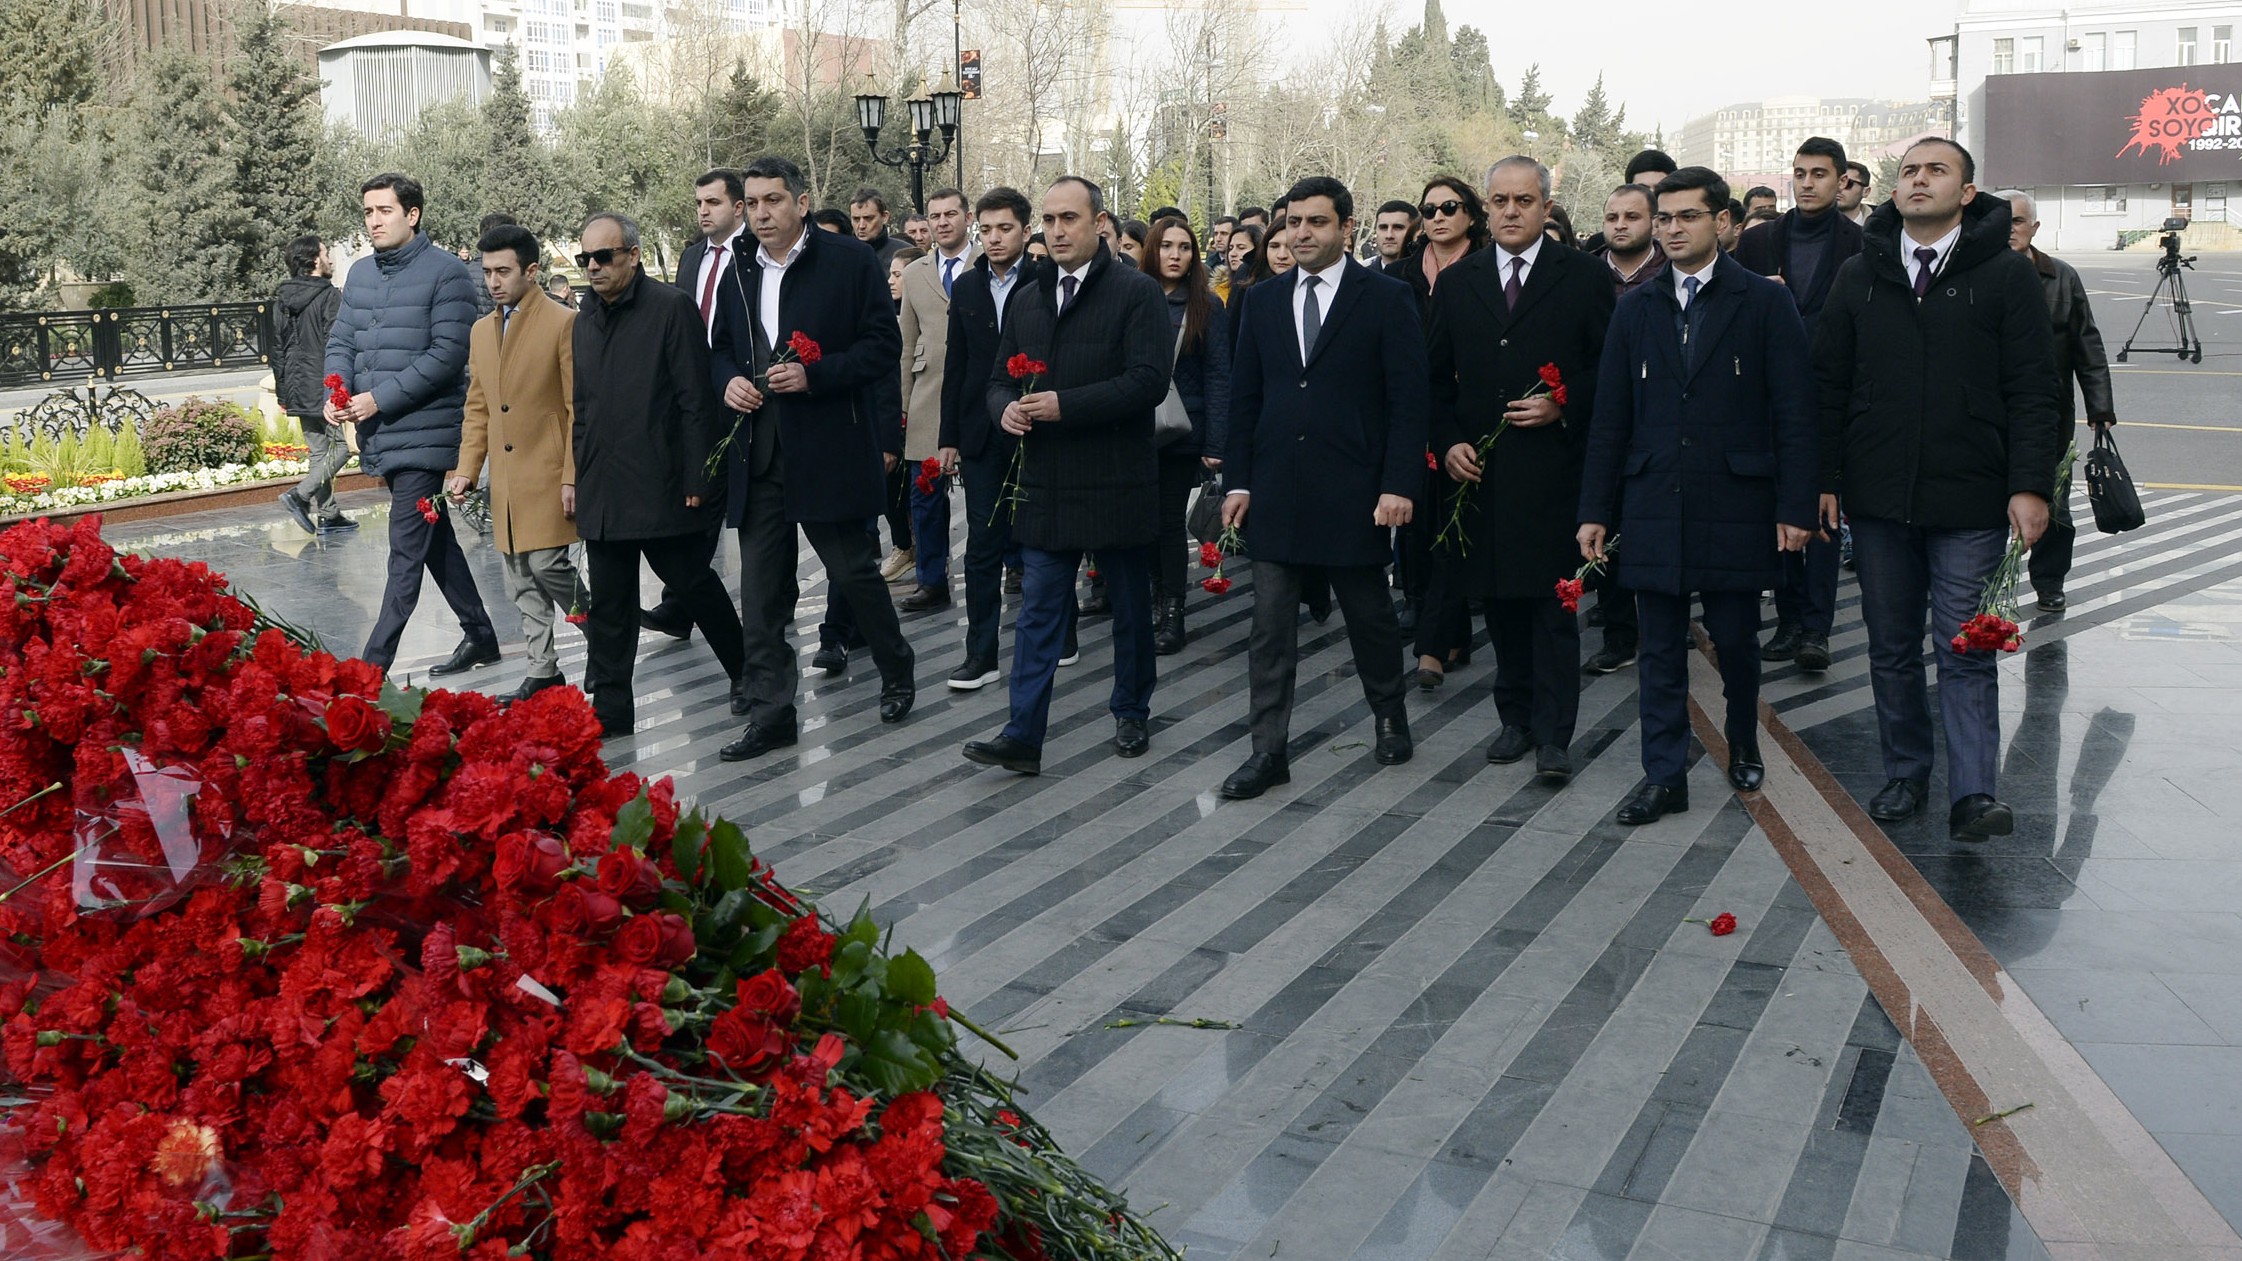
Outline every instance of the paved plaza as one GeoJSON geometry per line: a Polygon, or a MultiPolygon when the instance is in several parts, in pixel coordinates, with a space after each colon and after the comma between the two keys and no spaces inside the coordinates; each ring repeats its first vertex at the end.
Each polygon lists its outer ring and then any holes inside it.
{"type": "MultiPolygon", "coordinates": [[[[2003,794],[2018,810],[2017,834],[1971,847],[1948,841],[1942,811],[1881,831],[1856,805],[1883,782],[1850,575],[1827,675],[1769,667],[1766,791],[1747,804],[1724,789],[1717,725],[1703,722],[1690,811],[1632,831],[1611,818],[1639,781],[1633,671],[1587,683],[1573,782],[1555,790],[1483,757],[1494,728],[1489,651],[1410,701],[1416,759],[1379,769],[1341,624],[1305,623],[1290,784],[1255,802],[1220,802],[1215,788],[1247,753],[1245,649],[1252,565],[1229,595],[1192,594],[1189,647],[1161,662],[1147,758],[1110,754],[1110,622],[1084,622],[1082,664],[1062,671],[1040,779],[973,767],[958,749],[1003,725],[1004,689],[955,694],[939,683],[961,654],[960,609],[904,620],[919,657],[920,704],[901,728],[878,723],[878,678],[861,652],[843,677],[806,676],[801,745],[743,765],[716,759],[736,731],[719,666],[701,645],[646,636],[637,676],[639,731],[608,746],[612,763],[677,778],[681,792],[742,823],[783,877],[844,909],[863,901],[939,968],[946,998],[1010,1041],[1039,1117],[1196,1259],[1716,1258],[1720,1260],[2242,1257],[2242,648],[2242,267],[2226,266],[2196,294],[2209,350],[2202,366],[2138,361],[2119,370],[2121,437],[2137,477],[2148,489],[2149,526],[2126,536],[2081,535],[2068,613],[2027,619],[2025,651],[2002,661],[2003,794]],[[1720,938],[1698,923],[1724,911],[1742,926],[1720,938]]],[[[115,526],[119,546],[208,561],[262,603],[349,653],[361,646],[382,588],[387,502],[367,491],[342,499],[361,532],[313,541],[272,507],[115,526]]],[[[520,633],[487,538],[467,550],[509,654],[470,685],[505,692],[521,681],[520,633]]],[[[2147,257],[2082,258],[2114,349],[2147,257]]],[[[458,634],[432,590],[406,633],[398,672],[415,673],[449,652],[458,634]]],[[[798,647],[806,667],[825,587],[806,548],[798,647]]],[[[1717,677],[1698,661],[1694,699],[1717,715],[1717,677]]],[[[562,629],[563,670],[580,679],[584,640],[562,629]]]]}

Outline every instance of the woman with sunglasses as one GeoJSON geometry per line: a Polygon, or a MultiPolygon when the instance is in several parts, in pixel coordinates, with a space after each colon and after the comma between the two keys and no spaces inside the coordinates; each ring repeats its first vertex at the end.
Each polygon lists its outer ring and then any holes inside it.
{"type": "MultiPolygon", "coordinates": [[[[1440,559],[1432,554],[1431,543],[1439,528],[1439,514],[1426,510],[1401,529],[1397,547],[1401,583],[1406,605],[1412,616],[1418,665],[1414,678],[1420,689],[1430,690],[1443,684],[1447,667],[1469,664],[1472,633],[1468,607],[1460,596],[1450,596],[1455,585],[1442,580],[1440,559]]],[[[1441,275],[1457,262],[1487,246],[1492,241],[1485,204],[1465,180],[1437,175],[1426,183],[1419,199],[1422,242],[1393,271],[1416,292],[1420,314],[1426,310],[1441,275]]],[[[1426,492],[1419,502],[1428,505],[1440,503],[1448,478],[1428,468],[1426,492]]]]}
{"type": "Polygon", "coordinates": [[[1162,285],[1176,339],[1171,386],[1191,420],[1191,432],[1159,449],[1159,516],[1154,575],[1155,612],[1154,645],[1157,655],[1173,655],[1185,647],[1184,606],[1188,583],[1186,514],[1191,491],[1221,462],[1219,457],[1229,409],[1230,339],[1225,304],[1211,291],[1196,235],[1183,218],[1159,218],[1150,227],[1141,267],[1162,285]]]}

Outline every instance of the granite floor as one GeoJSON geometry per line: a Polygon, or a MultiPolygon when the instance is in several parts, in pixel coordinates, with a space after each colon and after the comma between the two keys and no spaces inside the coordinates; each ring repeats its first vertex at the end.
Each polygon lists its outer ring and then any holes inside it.
{"type": "MultiPolygon", "coordinates": [[[[1042,778],[1021,779],[965,764],[957,749],[1002,725],[1003,689],[953,694],[938,681],[961,656],[960,610],[905,619],[919,658],[920,705],[899,729],[877,722],[877,678],[861,655],[841,677],[806,676],[801,746],[740,766],[714,756],[735,733],[718,665],[700,644],[646,637],[637,678],[640,731],[609,746],[612,762],[676,776],[681,790],[740,822],[787,879],[844,906],[865,900],[941,969],[945,996],[1006,1036],[1041,1118],[1197,1258],[1988,1258],[2105,1255],[2042,1242],[1972,1133],[1757,823],[1699,758],[1690,813],[1631,834],[1610,817],[1639,781],[1631,670],[1586,684],[1573,783],[1550,790],[1521,766],[1489,766],[1491,654],[1411,701],[1416,760],[1377,768],[1341,625],[1304,624],[1291,786],[1253,803],[1220,802],[1213,790],[1246,753],[1245,646],[1252,566],[1227,596],[1192,595],[1187,650],[1162,660],[1148,757],[1116,760],[1108,747],[1109,623],[1085,622],[1082,665],[1062,671],[1042,778]],[[1695,922],[1724,910],[1743,926],[1722,939],[1695,922]],[[1160,1017],[1235,1023],[1214,1029],[1150,1023],[1160,1017]]],[[[2242,781],[2233,774],[2242,674],[2242,497],[2154,491],[2146,530],[2081,539],[2070,613],[2032,623],[2026,652],[2003,662],[2004,792],[2019,809],[2018,835],[1965,851],[1933,823],[1895,827],[1890,839],[2228,1220],[2242,1225],[2242,781]]],[[[385,500],[372,492],[345,498],[362,532],[315,542],[270,509],[117,526],[119,545],[208,561],[269,607],[350,652],[362,642],[383,584],[385,500]]],[[[1840,783],[1862,796],[1882,784],[1860,630],[1846,611],[1826,677],[1771,667],[1766,698],[1840,783]]],[[[469,539],[469,554],[509,655],[470,684],[507,691],[522,677],[518,627],[487,540],[469,539]]],[[[401,674],[442,657],[459,633],[431,588],[404,639],[401,674]]],[[[806,552],[798,647],[806,660],[824,589],[806,552]]],[[[581,674],[582,638],[562,630],[563,669],[581,674]]]]}

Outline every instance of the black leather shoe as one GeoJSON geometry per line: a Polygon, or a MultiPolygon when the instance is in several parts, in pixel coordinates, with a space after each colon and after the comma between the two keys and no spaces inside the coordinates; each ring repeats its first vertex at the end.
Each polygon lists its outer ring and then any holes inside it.
{"type": "Polygon", "coordinates": [[[992,741],[970,742],[964,746],[963,752],[966,759],[979,765],[992,766],[1027,775],[1040,775],[1040,751],[1009,735],[1000,735],[992,741]]]}
{"type": "Polygon", "coordinates": [[[907,682],[883,685],[880,697],[880,720],[887,724],[901,723],[910,712],[915,701],[915,684],[907,682]]]}
{"type": "Polygon", "coordinates": [[[2011,808],[1988,794],[1971,794],[1955,802],[1950,809],[1950,832],[1955,840],[1979,841],[1990,837],[2008,835],[2013,832],[2014,820],[2011,808]]]}
{"type": "Polygon", "coordinates": [[[1375,761],[1383,765],[1396,765],[1409,761],[1413,755],[1413,741],[1405,717],[1379,718],[1375,725],[1376,736],[1374,752],[1375,761]]]}
{"type": "Polygon", "coordinates": [[[1187,642],[1184,621],[1184,601],[1176,596],[1162,599],[1157,613],[1153,639],[1156,655],[1174,655],[1180,652],[1187,642]]]}
{"type": "Polygon", "coordinates": [[[1794,624],[1779,624],[1774,636],[1761,648],[1761,660],[1768,662],[1790,661],[1797,655],[1803,636],[1803,630],[1794,624]]]}
{"type": "Polygon", "coordinates": [[[652,609],[643,609],[641,613],[641,630],[649,630],[682,641],[689,640],[692,628],[690,620],[671,609],[658,606],[652,609]]]}
{"type": "Polygon", "coordinates": [[[953,600],[947,585],[940,588],[921,586],[897,602],[897,606],[900,611],[908,613],[922,612],[949,607],[953,600]]]}
{"type": "Polygon", "coordinates": [[[1894,822],[1906,819],[1917,813],[1923,806],[1927,791],[1927,784],[1920,780],[1894,778],[1868,803],[1867,812],[1872,818],[1881,822],[1894,822]]]}
{"type": "Polygon", "coordinates": [[[496,641],[478,641],[468,637],[462,640],[450,657],[427,670],[431,677],[441,677],[454,675],[495,664],[502,658],[496,641]]]}
{"type": "Polygon", "coordinates": [[[2061,588],[2056,588],[2039,592],[2036,606],[2039,611],[2052,613],[2064,611],[2067,607],[2067,596],[2061,588]]]}
{"type": "Polygon", "coordinates": [[[359,522],[339,513],[333,517],[322,520],[318,523],[319,532],[323,534],[348,533],[360,529],[359,522]]]}
{"type": "Polygon", "coordinates": [[[1795,661],[1801,672],[1820,673],[1829,669],[1832,660],[1827,634],[1803,632],[1795,652],[1795,661]]]}
{"type": "Polygon", "coordinates": [[[1657,785],[1646,785],[1618,810],[1616,820],[1623,825],[1636,826],[1651,823],[1668,814],[1684,812],[1688,809],[1687,787],[1673,788],[1657,785]]]}
{"type": "Polygon", "coordinates": [[[993,660],[977,660],[969,659],[951,672],[946,681],[948,687],[954,690],[967,691],[978,690],[997,681],[1000,675],[997,665],[993,660]]]}
{"type": "Polygon", "coordinates": [[[1732,786],[1739,792],[1754,792],[1760,789],[1764,780],[1765,768],[1756,742],[1731,742],[1727,777],[1732,786]]]}
{"type": "Polygon", "coordinates": [[[734,679],[729,689],[729,704],[731,713],[735,716],[744,717],[751,711],[751,702],[746,690],[745,678],[734,679]]]}
{"type": "Polygon", "coordinates": [[[601,734],[603,739],[611,740],[629,736],[633,734],[635,723],[631,720],[601,718],[601,734]]]}
{"type": "Polygon", "coordinates": [[[278,498],[281,505],[295,523],[307,533],[317,535],[321,529],[311,518],[308,504],[291,489],[282,492],[278,498]]]}
{"type": "Polygon", "coordinates": [[[542,677],[526,678],[514,692],[508,695],[507,700],[512,701],[525,700],[539,692],[549,688],[565,686],[565,678],[559,675],[542,677]]]}
{"type": "Polygon", "coordinates": [[[1143,755],[1149,749],[1149,739],[1145,721],[1128,718],[1117,718],[1113,744],[1118,755],[1125,758],[1135,758],[1143,755]]]}
{"type": "Polygon", "coordinates": [[[1582,666],[1582,673],[1597,675],[1611,674],[1635,664],[1638,658],[1637,648],[1633,645],[1615,647],[1608,645],[1591,656],[1582,666]]]}
{"type": "Polygon", "coordinates": [[[1023,587],[1023,571],[1018,569],[1008,569],[1005,574],[1003,585],[1003,594],[1017,595],[1022,593],[1023,587]]]}
{"type": "Polygon", "coordinates": [[[1083,617],[1110,615],[1111,611],[1110,601],[1102,584],[1094,585],[1089,596],[1080,601],[1078,608],[1078,614],[1083,617]]]}
{"type": "Polygon", "coordinates": [[[1535,778],[1545,783],[1562,784],[1569,782],[1573,772],[1572,764],[1568,752],[1564,747],[1555,745],[1544,745],[1537,748],[1535,778]]]}
{"type": "Polygon", "coordinates": [[[727,762],[743,761],[761,756],[776,749],[795,745],[798,740],[798,726],[793,719],[778,723],[749,723],[739,738],[719,751],[720,760],[727,762]]]}
{"type": "Polygon", "coordinates": [[[1516,763],[1534,749],[1531,733],[1526,728],[1505,725],[1489,747],[1486,754],[1488,762],[1498,764],[1516,763]]]}
{"type": "Polygon", "coordinates": [[[828,675],[839,675],[846,670],[848,662],[848,651],[842,648],[827,646],[819,649],[811,658],[811,668],[821,671],[828,675]]]}
{"type": "Polygon", "coordinates": [[[1240,768],[1225,780],[1219,790],[1223,798],[1233,800],[1246,800],[1259,797],[1270,788],[1289,783],[1289,765],[1283,758],[1257,753],[1249,756],[1240,768]]]}
{"type": "Polygon", "coordinates": [[[1414,682],[1420,690],[1430,691],[1442,686],[1445,680],[1445,672],[1440,670],[1420,668],[1414,672],[1414,682]]]}

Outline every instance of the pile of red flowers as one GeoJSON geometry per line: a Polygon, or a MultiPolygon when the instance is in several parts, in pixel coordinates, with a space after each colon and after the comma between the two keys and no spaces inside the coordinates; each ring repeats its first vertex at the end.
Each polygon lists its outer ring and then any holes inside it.
{"type": "Polygon", "coordinates": [[[116,555],[90,517],[66,527],[39,520],[0,533],[9,597],[0,608],[0,1083],[0,1170],[30,1201],[0,1210],[11,1259],[134,1251],[148,1258],[660,1259],[1174,1257],[1172,1250],[1053,1146],[1000,1081],[962,1056],[932,969],[915,952],[887,953],[868,914],[841,925],[779,884],[734,825],[681,807],[670,781],[609,772],[599,757],[599,725],[579,691],[553,688],[508,706],[482,694],[398,689],[364,661],[340,661],[268,622],[203,565],[116,555]]]}

